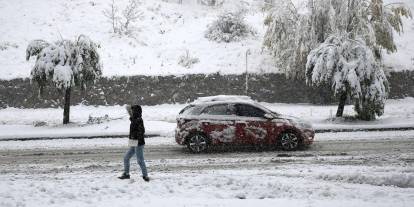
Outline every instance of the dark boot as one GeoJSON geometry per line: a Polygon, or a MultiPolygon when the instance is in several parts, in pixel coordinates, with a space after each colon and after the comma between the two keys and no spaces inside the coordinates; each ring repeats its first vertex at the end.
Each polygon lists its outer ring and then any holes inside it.
{"type": "Polygon", "coordinates": [[[149,182],[150,180],[148,176],[143,176],[144,181],[149,182]]]}
{"type": "Polygon", "coordinates": [[[124,180],[122,179],[130,179],[130,175],[128,174],[123,173],[120,177],[117,178],[124,180]]]}

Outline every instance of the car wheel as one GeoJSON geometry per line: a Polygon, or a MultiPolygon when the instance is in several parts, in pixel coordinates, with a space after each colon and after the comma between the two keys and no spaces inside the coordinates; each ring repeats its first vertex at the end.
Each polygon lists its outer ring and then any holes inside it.
{"type": "Polygon", "coordinates": [[[208,145],[208,139],[203,135],[199,133],[197,133],[192,135],[188,138],[187,145],[188,148],[191,152],[196,153],[206,152],[208,145]]]}
{"type": "Polygon", "coordinates": [[[295,133],[291,132],[284,132],[280,135],[279,139],[279,143],[283,150],[291,151],[294,150],[298,149],[298,148],[300,144],[300,140],[298,136],[295,133]]]}

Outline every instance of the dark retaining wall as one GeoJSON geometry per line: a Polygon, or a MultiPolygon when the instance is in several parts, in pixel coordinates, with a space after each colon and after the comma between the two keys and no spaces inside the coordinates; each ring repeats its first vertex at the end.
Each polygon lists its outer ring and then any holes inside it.
{"type": "MultiPolygon", "coordinates": [[[[215,74],[209,75],[197,74],[199,75],[171,76],[140,76],[122,77],[102,78],[83,92],[78,89],[73,90],[71,102],[73,106],[80,103],[87,105],[120,105],[132,103],[138,103],[144,105],[152,105],[164,103],[183,103],[191,101],[200,96],[205,96],[223,94],[229,94],[244,95],[245,91],[245,75],[223,75],[215,74]]],[[[323,104],[335,102],[335,99],[331,97],[328,86],[315,89],[309,87],[302,81],[287,80],[283,74],[265,74],[263,75],[250,75],[248,95],[259,101],[272,102],[301,103],[316,103],[323,104]]],[[[62,106],[64,96],[55,89],[51,87],[46,88],[41,99],[38,98],[38,89],[36,85],[31,85],[29,79],[15,79],[7,81],[0,80],[0,108],[9,107],[37,108],[42,107],[55,107],[62,106]]],[[[406,71],[407,72],[390,73],[389,78],[391,87],[390,98],[401,98],[409,96],[414,97],[414,72],[406,71]]]]}

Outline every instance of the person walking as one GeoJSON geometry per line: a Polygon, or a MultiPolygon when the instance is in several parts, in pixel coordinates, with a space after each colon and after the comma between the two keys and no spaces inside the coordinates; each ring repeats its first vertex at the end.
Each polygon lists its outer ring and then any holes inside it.
{"type": "Polygon", "coordinates": [[[122,179],[130,179],[129,169],[130,171],[130,160],[133,155],[136,154],[137,162],[141,169],[142,173],[142,177],[147,183],[149,180],[143,153],[145,143],[144,136],[145,130],[142,118],[142,110],[141,106],[137,105],[133,105],[131,106],[127,106],[127,110],[130,115],[130,119],[131,123],[130,124],[129,141],[128,146],[129,144],[129,149],[124,156],[124,171],[122,175],[117,178],[122,179]]]}

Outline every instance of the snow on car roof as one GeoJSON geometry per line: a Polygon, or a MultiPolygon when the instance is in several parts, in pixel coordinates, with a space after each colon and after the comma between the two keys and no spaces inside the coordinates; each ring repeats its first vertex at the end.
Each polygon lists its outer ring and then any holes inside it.
{"type": "Polygon", "coordinates": [[[252,105],[261,109],[265,111],[265,112],[276,113],[261,105],[257,102],[252,99],[248,96],[232,95],[216,95],[218,96],[214,96],[200,97],[193,101],[190,105],[198,105],[203,107],[206,106],[214,104],[227,103],[244,103],[252,105]]]}
{"type": "Polygon", "coordinates": [[[254,103],[255,101],[248,96],[229,95],[216,95],[218,96],[214,96],[200,97],[191,103],[194,104],[203,104],[215,102],[233,102],[250,103],[254,103]]]}

